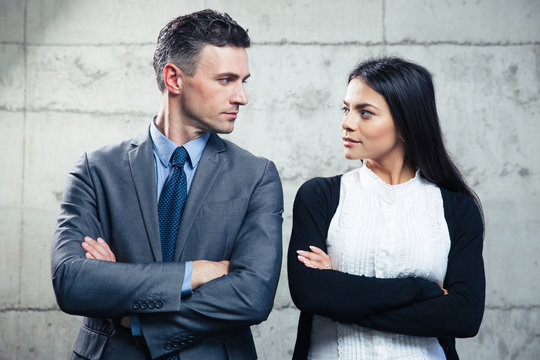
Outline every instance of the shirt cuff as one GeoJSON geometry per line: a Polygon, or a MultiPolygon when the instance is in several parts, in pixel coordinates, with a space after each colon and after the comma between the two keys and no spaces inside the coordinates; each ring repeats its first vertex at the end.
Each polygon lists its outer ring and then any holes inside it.
{"type": "Polygon", "coordinates": [[[131,320],[130,318],[131,326],[131,331],[133,336],[142,336],[140,321],[140,319],[138,315],[131,315],[131,320]]]}
{"type": "Polygon", "coordinates": [[[191,286],[192,275],[193,267],[192,261],[187,261],[185,264],[185,270],[183,284],[182,282],[181,297],[183,297],[189,295],[193,293],[191,286]]]}

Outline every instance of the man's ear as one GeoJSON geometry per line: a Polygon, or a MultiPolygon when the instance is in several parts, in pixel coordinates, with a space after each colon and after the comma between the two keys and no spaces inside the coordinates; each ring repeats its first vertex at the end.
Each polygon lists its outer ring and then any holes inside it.
{"type": "Polygon", "coordinates": [[[181,69],[175,65],[171,63],[167,63],[164,68],[162,74],[164,81],[165,87],[167,88],[168,92],[175,95],[179,95],[182,91],[183,77],[185,76],[181,69]]]}

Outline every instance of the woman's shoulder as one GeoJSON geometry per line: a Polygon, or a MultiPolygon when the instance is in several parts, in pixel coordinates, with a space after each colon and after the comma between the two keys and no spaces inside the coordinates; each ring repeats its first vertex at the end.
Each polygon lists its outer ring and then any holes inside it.
{"type": "Polygon", "coordinates": [[[309,194],[311,195],[316,194],[323,195],[335,192],[337,188],[339,193],[339,190],[341,177],[343,176],[342,174],[329,177],[318,177],[312,178],[304,182],[300,187],[297,194],[309,194]]]}
{"type": "Polygon", "coordinates": [[[335,175],[337,176],[325,177],[315,177],[304,182],[300,187],[296,195],[295,204],[300,205],[307,208],[334,209],[337,205],[339,201],[340,189],[340,184],[342,175],[335,175]]]}
{"type": "Polygon", "coordinates": [[[474,210],[478,210],[478,206],[475,200],[470,196],[464,193],[460,192],[452,191],[445,188],[440,187],[441,194],[445,205],[445,208],[450,209],[454,211],[462,211],[467,209],[474,210]]]}
{"type": "Polygon", "coordinates": [[[475,199],[465,193],[453,191],[444,188],[440,188],[443,201],[444,211],[447,222],[450,227],[460,226],[461,227],[469,227],[477,229],[480,231],[484,226],[484,222],[481,208],[477,203],[475,199]]]}

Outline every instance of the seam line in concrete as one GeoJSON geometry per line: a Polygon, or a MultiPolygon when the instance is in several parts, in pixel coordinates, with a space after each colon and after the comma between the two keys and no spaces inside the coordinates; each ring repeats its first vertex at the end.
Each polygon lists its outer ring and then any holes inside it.
{"type": "Polygon", "coordinates": [[[510,310],[538,310],[540,309],[540,305],[535,305],[515,306],[496,306],[490,305],[492,306],[486,306],[485,309],[488,310],[501,310],[505,311],[510,310]]]}
{"type": "Polygon", "coordinates": [[[23,128],[22,144],[21,179],[20,202],[21,206],[20,215],[20,229],[19,233],[20,238],[19,247],[19,263],[18,272],[19,280],[17,304],[21,305],[22,293],[23,248],[24,240],[24,210],[25,168],[26,146],[27,120],[27,114],[26,110],[27,104],[27,87],[28,83],[27,64],[27,0],[24,1],[23,42],[24,40],[23,49],[23,79],[24,83],[23,98],[23,119],[22,130],[23,128]]]}
{"type": "MultiPolygon", "coordinates": [[[[278,45],[313,46],[378,46],[384,45],[393,46],[405,45],[416,46],[431,46],[444,45],[467,46],[475,47],[522,46],[529,46],[540,45],[540,41],[528,41],[518,42],[506,41],[484,42],[443,40],[437,41],[419,41],[406,39],[398,41],[364,41],[321,42],[281,41],[274,41],[252,42],[252,46],[274,46],[278,45]]],[[[155,43],[130,43],[120,42],[118,43],[81,43],[73,44],[51,43],[46,44],[32,43],[26,43],[25,46],[40,47],[115,47],[128,46],[132,47],[155,46],[155,43]]],[[[4,42],[0,42],[0,45],[24,45],[20,43],[4,42]]]]}
{"type": "Polygon", "coordinates": [[[386,38],[385,27],[386,29],[385,22],[386,18],[385,16],[386,0],[382,0],[384,1],[381,1],[382,11],[382,38],[383,44],[386,44],[386,38]]]}
{"type": "Polygon", "coordinates": [[[60,109],[38,108],[29,108],[25,109],[13,110],[6,108],[0,107],[0,111],[13,112],[17,112],[22,111],[26,113],[55,113],[76,114],[85,115],[108,116],[116,116],[139,117],[152,117],[157,113],[149,112],[125,111],[111,112],[105,112],[97,110],[90,110],[68,109],[60,109]]]}
{"type": "MultiPolygon", "coordinates": [[[[54,311],[63,312],[57,307],[47,307],[43,308],[35,307],[9,307],[0,309],[0,313],[15,312],[49,312],[54,311]]],[[[517,310],[540,310],[540,305],[532,305],[528,306],[486,306],[486,310],[500,310],[504,311],[517,310]]],[[[274,310],[298,309],[296,307],[292,306],[274,306],[273,309],[274,310]]]]}
{"type": "Polygon", "coordinates": [[[55,311],[62,312],[59,308],[55,307],[42,308],[34,307],[11,307],[13,308],[8,308],[0,309],[0,313],[15,312],[50,312],[55,311]]]}
{"type": "Polygon", "coordinates": [[[390,41],[373,42],[370,41],[366,42],[355,41],[333,42],[297,42],[291,41],[269,42],[255,42],[254,45],[287,45],[310,46],[346,46],[350,45],[363,46],[379,46],[383,45],[394,46],[406,45],[417,46],[455,45],[458,46],[474,46],[478,47],[499,46],[523,46],[540,45],[540,41],[518,42],[506,42],[502,41],[498,42],[471,42],[449,41],[425,41],[425,42],[413,40],[390,41]]]}

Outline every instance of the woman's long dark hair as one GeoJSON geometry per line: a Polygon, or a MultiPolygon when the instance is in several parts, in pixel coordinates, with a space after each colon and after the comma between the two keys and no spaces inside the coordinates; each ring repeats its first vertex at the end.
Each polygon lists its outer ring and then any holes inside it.
{"type": "Polygon", "coordinates": [[[436,106],[434,89],[431,75],[424,67],[396,57],[381,57],[367,60],[361,63],[350,73],[348,81],[358,78],[362,80],[373,89],[384,97],[389,107],[395,123],[404,141],[406,158],[415,168],[419,169],[421,176],[440,187],[451,191],[463,193],[473,198],[480,208],[480,203],[476,194],[466,183],[463,177],[445,149],[439,122],[436,106]]]}

